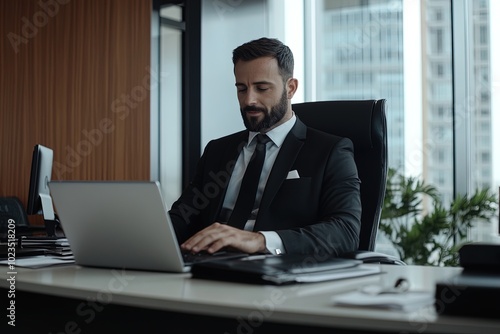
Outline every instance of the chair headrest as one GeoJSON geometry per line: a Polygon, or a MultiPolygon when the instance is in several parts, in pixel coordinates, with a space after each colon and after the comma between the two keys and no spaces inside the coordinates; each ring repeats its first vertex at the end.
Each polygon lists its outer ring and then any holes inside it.
{"type": "Polygon", "coordinates": [[[373,147],[372,138],[373,132],[372,123],[372,119],[375,106],[377,101],[375,100],[341,100],[337,101],[327,101],[309,102],[293,104],[292,108],[300,120],[310,127],[329,133],[344,137],[350,138],[357,149],[369,149],[373,147]]]}

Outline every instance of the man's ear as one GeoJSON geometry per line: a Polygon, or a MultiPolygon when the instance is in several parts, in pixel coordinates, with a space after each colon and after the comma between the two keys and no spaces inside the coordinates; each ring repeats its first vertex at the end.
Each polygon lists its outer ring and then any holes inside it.
{"type": "Polygon", "coordinates": [[[287,93],[287,97],[288,99],[292,99],[292,98],[296,92],[298,87],[298,80],[294,78],[289,78],[287,81],[286,85],[287,93]]]}

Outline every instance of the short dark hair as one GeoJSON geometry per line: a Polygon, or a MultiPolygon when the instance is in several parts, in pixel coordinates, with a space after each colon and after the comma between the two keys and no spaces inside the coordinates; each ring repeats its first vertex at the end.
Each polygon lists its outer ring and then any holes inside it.
{"type": "Polygon", "coordinates": [[[293,76],[294,62],[293,54],[289,48],[277,39],[267,38],[263,37],[263,38],[258,39],[245,43],[233,50],[233,55],[232,59],[234,66],[239,61],[249,61],[263,57],[271,57],[276,59],[278,64],[280,74],[284,82],[293,76]]]}

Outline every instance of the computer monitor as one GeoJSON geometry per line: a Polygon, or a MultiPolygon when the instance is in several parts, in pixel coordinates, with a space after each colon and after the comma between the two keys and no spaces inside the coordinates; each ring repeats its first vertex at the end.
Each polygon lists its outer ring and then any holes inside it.
{"type": "Polygon", "coordinates": [[[43,215],[45,226],[49,236],[55,236],[55,226],[57,222],[57,218],[55,214],[53,204],[48,185],[51,179],[53,159],[53,150],[40,144],[34,146],[32,158],[27,210],[27,215],[43,215]]]}

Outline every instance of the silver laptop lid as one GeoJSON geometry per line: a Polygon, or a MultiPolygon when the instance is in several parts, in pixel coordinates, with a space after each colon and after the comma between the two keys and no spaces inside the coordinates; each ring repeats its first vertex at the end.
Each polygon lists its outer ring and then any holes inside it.
{"type": "Polygon", "coordinates": [[[184,272],[188,270],[184,265],[173,227],[166,207],[161,194],[159,183],[152,181],[133,182],[111,181],[54,181],[49,183],[50,191],[65,234],[68,240],[77,264],[85,266],[176,272],[184,272]]]}

